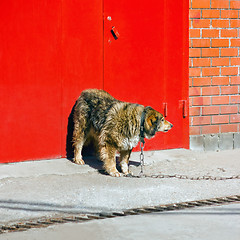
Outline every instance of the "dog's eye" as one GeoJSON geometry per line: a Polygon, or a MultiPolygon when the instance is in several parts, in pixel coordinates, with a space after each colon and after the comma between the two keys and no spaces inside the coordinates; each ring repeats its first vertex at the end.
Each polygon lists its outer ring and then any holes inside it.
{"type": "Polygon", "coordinates": [[[164,118],[161,118],[162,123],[164,120],[164,118]]]}

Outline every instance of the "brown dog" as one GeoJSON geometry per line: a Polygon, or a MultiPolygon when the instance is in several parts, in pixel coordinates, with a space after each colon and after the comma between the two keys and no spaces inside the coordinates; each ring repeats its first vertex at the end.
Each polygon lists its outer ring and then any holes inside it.
{"type": "Polygon", "coordinates": [[[92,139],[96,141],[100,155],[100,159],[103,161],[105,170],[112,176],[117,177],[121,176],[116,167],[115,155],[117,151],[120,153],[120,164],[123,174],[129,174],[128,162],[132,149],[141,141],[145,138],[151,139],[158,131],[165,132],[171,129],[173,125],[164,119],[163,115],[150,107],[145,107],[141,105],[124,102],[117,100],[103,90],[90,89],[82,92],[76,103],[74,110],[74,129],[73,136],[74,158],[74,162],[78,164],[84,164],[81,153],[86,140],[92,139]]]}

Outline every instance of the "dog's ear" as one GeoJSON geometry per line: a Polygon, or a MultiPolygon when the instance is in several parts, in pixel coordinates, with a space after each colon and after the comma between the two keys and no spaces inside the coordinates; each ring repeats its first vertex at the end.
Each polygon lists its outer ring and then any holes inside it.
{"type": "Polygon", "coordinates": [[[146,118],[148,119],[146,120],[148,124],[150,127],[155,123],[157,122],[157,118],[156,117],[154,114],[152,114],[146,118]]]}
{"type": "Polygon", "coordinates": [[[147,107],[146,110],[145,124],[145,128],[146,130],[150,130],[150,128],[154,128],[157,124],[158,120],[158,112],[152,108],[151,107],[147,107]]]}

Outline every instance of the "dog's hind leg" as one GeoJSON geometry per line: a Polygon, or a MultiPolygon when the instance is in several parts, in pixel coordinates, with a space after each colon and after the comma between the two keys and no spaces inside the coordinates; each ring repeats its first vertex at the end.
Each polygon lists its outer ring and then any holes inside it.
{"type": "Polygon", "coordinates": [[[73,134],[73,141],[74,153],[74,157],[73,161],[74,163],[82,165],[85,164],[85,163],[82,158],[82,149],[86,139],[85,132],[84,132],[82,127],[80,127],[80,123],[78,122],[76,123],[75,124],[73,134]]]}
{"type": "Polygon", "coordinates": [[[120,158],[119,160],[122,171],[125,175],[131,174],[131,172],[129,170],[129,165],[128,167],[130,155],[132,150],[127,150],[125,151],[120,151],[120,158]]]}
{"type": "Polygon", "coordinates": [[[121,175],[116,168],[116,150],[115,148],[108,144],[104,145],[106,146],[100,146],[100,158],[103,162],[104,164],[104,168],[108,174],[114,177],[120,177],[121,175]]]}

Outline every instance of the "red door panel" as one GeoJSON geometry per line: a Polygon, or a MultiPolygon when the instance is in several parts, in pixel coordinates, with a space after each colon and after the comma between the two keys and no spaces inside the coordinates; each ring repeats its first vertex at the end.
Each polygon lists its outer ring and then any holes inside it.
{"type": "Polygon", "coordinates": [[[30,0],[25,2],[13,0],[4,0],[0,2],[0,114],[0,162],[8,162],[33,159],[60,157],[61,122],[61,90],[60,67],[60,44],[61,0],[49,1],[40,1],[30,0]]]}
{"type": "Polygon", "coordinates": [[[93,1],[85,0],[64,0],[62,8],[62,97],[62,141],[61,152],[62,156],[67,156],[71,157],[72,151],[71,144],[73,122],[72,124],[72,109],[82,90],[89,88],[103,88],[103,30],[102,7],[102,0],[91,0],[93,1]]]}
{"type": "Polygon", "coordinates": [[[165,146],[168,148],[189,148],[189,128],[188,105],[188,56],[189,58],[188,49],[188,37],[189,39],[188,30],[189,21],[188,16],[188,1],[184,0],[185,1],[165,1],[165,15],[164,17],[165,21],[164,36],[165,40],[164,44],[166,51],[164,55],[165,57],[164,63],[166,87],[166,101],[168,104],[168,119],[173,122],[174,126],[166,135],[165,142],[165,146]]]}
{"type": "Polygon", "coordinates": [[[150,106],[163,113],[165,104],[167,102],[167,119],[174,124],[174,128],[167,134],[160,133],[153,139],[147,141],[146,150],[152,150],[184,147],[188,147],[188,118],[183,118],[182,111],[182,107],[178,102],[187,99],[188,78],[187,74],[188,64],[187,60],[188,38],[188,24],[187,20],[188,16],[188,1],[160,1],[156,0],[142,1],[130,1],[124,0],[118,1],[104,0],[104,89],[110,93],[115,97],[124,101],[135,102],[150,106]],[[118,39],[111,31],[114,26],[114,31],[118,33],[118,39]]]}
{"type": "MultiPolygon", "coordinates": [[[[153,8],[153,4],[159,2],[155,0],[145,1],[129,1],[125,0],[114,2],[110,0],[105,0],[104,3],[104,89],[120,100],[139,103],[151,106],[157,110],[162,111],[163,107],[165,87],[163,62],[164,58],[163,37],[162,37],[164,28],[163,9],[159,4],[153,8]],[[119,37],[116,41],[111,32],[113,25],[119,33],[119,37]]],[[[147,144],[148,149],[158,149],[159,145],[164,145],[163,138],[158,137],[151,141],[151,146],[147,144]]]]}

